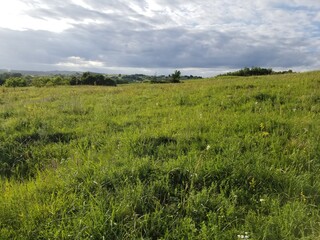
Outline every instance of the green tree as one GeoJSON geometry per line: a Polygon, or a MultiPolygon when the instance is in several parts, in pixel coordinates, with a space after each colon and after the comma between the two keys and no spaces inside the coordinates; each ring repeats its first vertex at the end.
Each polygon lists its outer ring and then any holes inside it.
{"type": "Polygon", "coordinates": [[[6,80],[6,79],[13,78],[21,78],[22,76],[22,74],[20,73],[15,73],[7,72],[3,72],[5,73],[1,73],[0,76],[0,85],[4,84],[6,80]]]}
{"type": "Polygon", "coordinates": [[[177,70],[175,70],[175,71],[171,76],[171,82],[174,83],[179,83],[180,81],[181,76],[181,72],[177,70]]]}
{"type": "Polygon", "coordinates": [[[46,86],[49,81],[50,81],[49,77],[41,76],[39,77],[34,77],[32,80],[32,86],[38,87],[42,87],[46,86]]]}
{"type": "Polygon", "coordinates": [[[104,75],[95,73],[88,72],[84,72],[81,77],[81,84],[88,85],[95,85],[112,86],[116,86],[116,82],[109,78],[105,78],[104,75]]]}
{"type": "Polygon", "coordinates": [[[11,77],[7,79],[6,78],[4,85],[6,87],[23,87],[27,86],[27,82],[24,78],[18,77],[11,77]]]}

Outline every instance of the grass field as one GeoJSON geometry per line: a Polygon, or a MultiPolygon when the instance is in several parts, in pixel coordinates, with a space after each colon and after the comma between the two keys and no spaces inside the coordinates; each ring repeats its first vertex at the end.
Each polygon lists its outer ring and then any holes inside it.
{"type": "Polygon", "coordinates": [[[181,84],[134,84],[115,87],[96,87],[0,88],[0,188],[0,239],[224,239],[320,239],[320,72],[255,77],[226,77],[185,82],[181,84]]]}

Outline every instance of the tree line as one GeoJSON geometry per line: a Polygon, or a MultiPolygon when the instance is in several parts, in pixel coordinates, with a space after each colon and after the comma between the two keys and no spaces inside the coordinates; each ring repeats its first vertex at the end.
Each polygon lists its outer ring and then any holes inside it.
{"type": "Polygon", "coordinates": [[[0,73],[0,85],[8,87],[24,87],[29,86],[42,87],[46,86],[69,85],[86,85],[109,86],[116,86],[119,84],[124,84],[138,82],[163,83],[178,83],[182,80],[195,79],[201,79],[201,76],[186,75],[182,76],[180,71],[176,70],[172,74],[167,76],[163,75],[157,76],[150,76],[142,74],[122,75],[123,74],[113,75],[108,75],[97,73],[89,72],[79,73],[75,73],[71,75],[65,75],[61,74],[41,76],[23,75],[20,73],[16,73],[8,72],[0,73]]]}
{"type": "Polygon", "coordinates": [[[115,81],[107,77],[102,74],[87,72],[82,73],[84,74],[77,74],[69,76],[65,75],[43,76],[35,76],[25,75],[25,76],[20,73],[12,73],[6,72],[0,74],[0,85],[3,85],[7,87],[24,87],[29,86],[42,87],[46,86],[69,85],[89,85],[112,86],[116,86],[117,84],[115,81]]]}
{"type": "Polygon", "coordinates": [[[252,67],[250,68],[246,67],[237,71],[231,72],[230,72],[223,74],[217,75],[220,76],[254,76],[265,75],[278,74],[282,74],[293,73],[293,71],[291,69],[286,71],[281,71],[277,72],[272,70],[274,69],[270,68],[252,67]]]}

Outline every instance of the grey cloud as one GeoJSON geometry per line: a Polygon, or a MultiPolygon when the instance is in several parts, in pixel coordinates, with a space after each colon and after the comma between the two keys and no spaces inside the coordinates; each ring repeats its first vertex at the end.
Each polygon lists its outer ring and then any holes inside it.
{"type": "Polygon", "coordinates": [[[0,64],[27,69],[30,63],[39,68],[48,68],[55,69],[58,63],[66,62],[71,56],[80,57],[86,60],[103,62],[105,67],[134,68],[138,71],[143,68],[162,69],[165,73],[167,69],[182,68],[204,69],[239,68],[246,66],[281,67],[286,68],[306,66],[319,67],[318,53],[320,48],[314,43],[319,36],[316,22],[310,21],[315,13],[304,10],[289,13],[283,8],[276,8],[275,1],[267,0],[251,4],[236,0],[226,3],[222,1],[211,2],[206,0],[202,0],[196,3],[190,2],[188,7],[185,1],[156,0],[163,8],[154,12],[153,16],[149,16],[143,12],[148,10],[150,1],[130,1],[130,4],[135,4],[143,10],[139,11],[124,1],[115,1],[89,0],[85,1],[91,8],[85,8],[67,1],[56,0],[54,1],[41,1],[48,7],[44,8],[36,4],[37,1],[25,1],[34,4],[34,8],[27,13],[31,16],[44,19],[50,18],[59,19],[69,18],[74,20],[73,27],[61,33],[54,33],[47,31],[17,31],[0,29],[0,48],[2,53],[0,57],[0,64]],[[99,20],[99,23],[82,23],[83,19],[99,20]],[[228,10],[224,12],[223,5],[228,10]]]}
{"type": "Polygon", "coordinates": [[[164,30],[132,31],[128,30],[124,33],[113,29],[107,30],[103,27],[93,27],[87,26],[82,28],[82,33],[75,29],[64,34],[64,41],[56,41],[53,45],[49,52],[54,52],[53,49],[63,49],[65,56],[69,55],[74,56],[83,56],[88,59],[96,59],[100,55],[105,56],[98,60],[107,62],[113,66],[140,67],[165,67],[172,68],[177,67],[181,68],[186,67],[200,67],[211,68],[231,65],[239,67],[244,65],[249,66],[263,65],[282,66],[308,64],[305,59],[300,57],[304,54],[295,47],[295,41],[291,46],[287,44],[284,45],[278,42],[256,45],[256,39],[252,39],[248,36],[244,35],[237,36],[238,32],[222,33],[217,31],[197,33],[188,32],[188,30],[177,28],[164,30]]]}

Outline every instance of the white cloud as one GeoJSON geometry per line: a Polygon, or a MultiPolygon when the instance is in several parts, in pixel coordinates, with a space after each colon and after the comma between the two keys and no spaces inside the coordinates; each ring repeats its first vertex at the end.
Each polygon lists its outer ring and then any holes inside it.
{"type": "MultiPolygon", "coordinates": [[[[97,19],[87,18],[85,17],[80,20],[72,19],[68,15],[62,16],[56,18],[48,16],[43,16],[39,17],[35,14],[31,13],[36,9],[41,9],[44,11],[49,12],[52,10],[50,5],[43,1],[29,1],[15,0],[11,0],[3,3],[0,9],[0,27],[19,31],[36,30],[48,31],[58,33],[60,33],[66,30],[74,27],[74,25],[81,24],[89,24],[94,23],[98,24],[103,23],[97,19]]],[[[91,9],[90,5],[86,4],[83,0],[73,0],[74,4],[91,9]]]]}
{"type": "Polygon", "coordinates": [[[70,1],[74,4],[90,10],[94,10],[92,7],[83,0],[72,0],[70,1]]]}
{"type": "Polygon", "coordinates": [[[1,2],[0,15],[0,27],[5,28],[16,30],[26,30],[30,29],[35,30],[48,30],[54,32],[61,32],[71,27],[71,26],[66,19],[38,19],[31,16],[26,15],[25,12],[32,9],[32,5],[22,2],[18,0],[12,0],[8,1],[1,2]]]}
{"type": "Polygon", "coordinates": [[[102,68],[104,67],[104,63],[100,61],[97,61],[87,60],[78,56],[70,56],[72,57],[68,57],[65,61],[57,63],[56,65],[60,67],[66,67],[79,70],[85,68],[102,68]]]}

